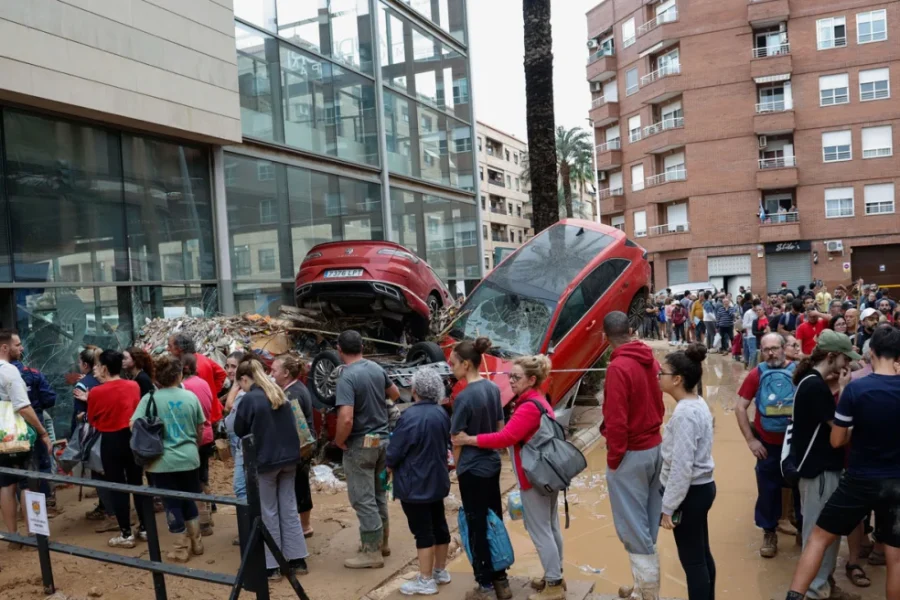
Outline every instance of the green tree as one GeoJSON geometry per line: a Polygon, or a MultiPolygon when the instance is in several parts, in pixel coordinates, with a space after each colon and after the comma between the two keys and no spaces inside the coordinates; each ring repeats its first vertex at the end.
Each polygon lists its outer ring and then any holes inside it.
{"type": "Polygon", "coordinates": [[[532,197],[534,230],[536,235],[559,220],[557,197],[557,184],[558,174],[554,132],[553,65],[551,15],[551,0],[523,0],[524,40],[524,70],[526,86],[527,130],[529,153],[528,166],[532,197]]]}
{"type": "Polygon", "coordinates": [[[561,126],[556,129],[556,152],[559,174],[564,195],[565,208],[567,217],[573,217],[572,190],[573,182],[581,182],[583,193],[584,175],[584,165],[586,160],[590,163],[590,133],[578,127],[567,130],[561,126]]]}

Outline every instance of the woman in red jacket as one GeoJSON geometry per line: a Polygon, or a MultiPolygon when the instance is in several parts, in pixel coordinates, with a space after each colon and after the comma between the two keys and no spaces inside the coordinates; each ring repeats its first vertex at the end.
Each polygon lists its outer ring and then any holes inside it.
{"type": "Polygon", "coordinates": [[[533,488],[522,470],[520,452],[522,445],[529,440],[539,428],[541,416],[545,412],[553,417],[553,410],[539,389],[550,373],[551,361],[546,355],[516,358],[509,377],[514,394],[512,417],[500,432],[471,436],[461,433],[453,437],[453,444],[457,446],[468,445],[486,449],[500,449],[513,446],[515,472],[521,493],[526,529],[538,552],[544,571],[544,577],[533,581],[532,586],[540,592],[531,596],[528,600],[563,600],[565,596],[565,583],[562,577],[563,540],[561,534],[557,509],[558,503],[558,491],[549,496],[543,495],[533,488]]]}

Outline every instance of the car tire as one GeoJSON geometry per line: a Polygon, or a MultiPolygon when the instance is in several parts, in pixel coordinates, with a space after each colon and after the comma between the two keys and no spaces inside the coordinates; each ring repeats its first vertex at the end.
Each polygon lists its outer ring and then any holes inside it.
{"type": "Polygon", "coordinates": [[[314,357],[310,369],[311,389],[321,403],[332,408],[335,404],[335,392],[337,377],[340,373],[342,362],[337,352],[329,349],[321,352],[314,357]]]}
{"type": "Polygon", "coordinates": [[[645,296],[639,293],[632,299],[629,307],[627,316],[628,316],[629,325],[635,334],[636,334],[642,330],[646,305],[646,300],[645,296]]]}
{"type": "Polygon", "coordinates": [[[409,364],[420,360],[420,364],[429,364],[443,362],[446,360],[444,353],[438,344],[426,341],[417,343],[412,346],[407,353],[406,360],[409,364]]]}
{"type": "Polygon", "coordinates": [[[428,296],[427,303],[429,309],[430,317],[433,318],[442,307],[441,301],[439,297],[436,293],[432,293],[428,296]]]}

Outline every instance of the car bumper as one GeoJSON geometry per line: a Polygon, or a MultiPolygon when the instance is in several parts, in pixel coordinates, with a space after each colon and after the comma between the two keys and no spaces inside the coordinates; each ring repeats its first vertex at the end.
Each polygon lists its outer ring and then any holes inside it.
{"type": "Polygon", "coordinates": [[[430,312],[427,303],[405,287],[395,284],[382,281],[368,280],[341,280],[337,281],[322,281],[296,284],[295,297],[298,306],[302,306],[304,302],[312,301],[318,298],[325,300],[338,300],[350,298],[366,299],[371,298],[381,298],[389,310],[400,313],[416,313],[426,319],[430,318],[430,312]]]}

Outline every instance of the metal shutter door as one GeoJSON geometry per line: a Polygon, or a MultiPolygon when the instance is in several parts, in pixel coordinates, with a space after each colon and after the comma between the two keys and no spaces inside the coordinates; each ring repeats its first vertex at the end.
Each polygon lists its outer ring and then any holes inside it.
{"type": "Polygon", "coordinates": [[[779,290],[782,281],[786,281],[789,289],[796,291],[799,285],[808,286],[812,279],[811,270],[811,261],[809,253],[796,253],[774,254],[766,255],[767,287],[766,292],[773,292],[779,290]]]}
{"type": "Polygon", "coordinates": [[[674,285],[684,284],[689,282],[688,275],[688,259],[679,259],[677,260],[667,260],[667,266],[668,286],[670,287],[674,285]]]}
{"type": "Polygon", "coordinates": [[[731,255],[729,256],[708,257],[708,277],[742,275],[751,275],[751,255],[731,255]]]}

